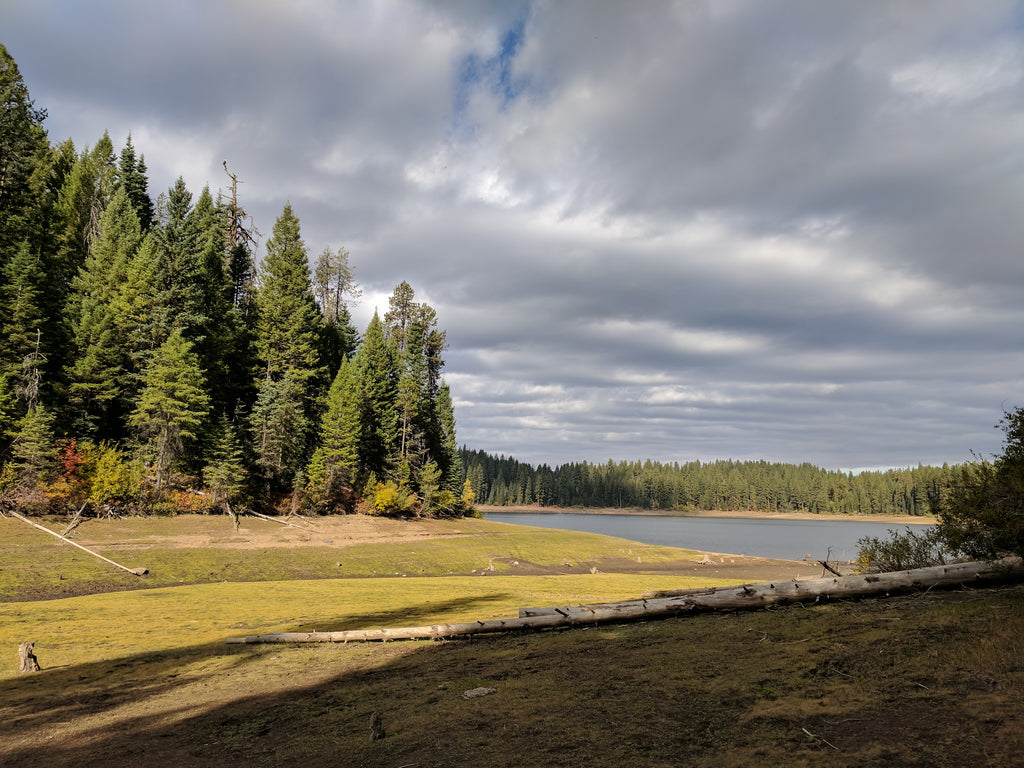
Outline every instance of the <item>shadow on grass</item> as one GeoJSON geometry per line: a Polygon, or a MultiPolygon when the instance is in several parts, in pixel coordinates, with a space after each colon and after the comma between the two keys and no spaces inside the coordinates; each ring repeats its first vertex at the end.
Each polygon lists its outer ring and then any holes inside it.
{"type": "MultiPolygon", "coordinates": [[[[8,707],[30,702],[38,696],[47,696],[55,691],[79,691],[81,696],[68,694],[58,702],[49,701],[44,707],[21,709],[18,719],[19,727],[48,727],[71,721],[84,712],[96,713],[132,704],[139,697],[155,697],[171,692],[177,687],[195,680],[184,671],[194,665],[212,661],[221,672],[225,669],[237,670],[263,654],[281,646],[249,646],[229,644],[220,641],[83,664],[45,668],[40,673],[0,681],[0,714],[8,707]],[[122,682],[116,687],[109,687],[109,680],[113,676],[122,682]]],[[[365,613],[340,618],[335,622],[292,625],[278,631],[286,632],[330,631],[396,625],[413,626],[431,616],[462,611],[508,599],[505,592],[446,600],[376,613],[365,613]]],[[[10,717],[0,717],[0,737],[10,724],[10,717]]],[[[6,768],[7,763],[0,758],[0,768],[6,768]]]]}
{"type": "Polygon", "coordinates": [[[369,612],[346,616],[335,621],[319,621],[302,625],[283,631],[298,632],[320,631],[325,632],[399,626],[419,626],[427,622],[428,618],[442,614],[456,614],[472,607],[482,607],[508,600],[510,593],[495,593],[488,595],[481,595],[428,603],[412,607],[406,607],[377,612],[369,612]]]}
{"type": "Polygon", "coordinates": [[[442,642],[280,646],[202,645],[70,668],[0,683],[0,767],[75,767],[343,765],[348,766],[532,766],[715,765],[725,768],[754,765],[818,766],[1009,765],[1019,756],[1019,733],[1011,709],[1020,703],[1015,661],[1024,592],[1018,590],[976,600],[972,595],[929,595],[930,613],[919,600],[866,602],[723,616],[708,615],[643,624],[442,642]],[[1006,626],[1001,654],[990,664],[965,675],[963,649],[974,646],[995,626],[1006,626]],[[371,741],[370,724],[374,712],[380,713],[387,737],[371,741]],[[461,693],[480,686],[496,688],[492,695],[465,701],[461,693]],[[1003,687],[980,687],[976,672],[1001,680],[1003,687]],[[881,652],[900,665],[878,663],[881,652]]]}

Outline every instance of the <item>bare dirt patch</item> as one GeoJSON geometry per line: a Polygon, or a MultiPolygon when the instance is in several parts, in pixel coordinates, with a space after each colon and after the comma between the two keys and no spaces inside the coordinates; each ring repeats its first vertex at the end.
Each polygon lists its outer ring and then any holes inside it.
{"type": "Polygon", "coordinates": [[[160,519],[140,537],[137,529],[133,526],[130,534],[125,524],[125,542],[117,540],[117,528],[123,521],[90,520],[83,523],[76,531],[76,540],[84,544],[102,544],[112,549],[195,548],[238,549],[245,550],[383,544],[442,538],[455,538],[468,535],[467,528],[454,521],[424,520],[399,520],[361,515],[349,515],[317,518],[283,518],[278,523],[250,517],[244,517],[238,530],[234,530],[227,517],[205,516],[182,516],[166,519],[177,523],[161,525],[160,519]]]}

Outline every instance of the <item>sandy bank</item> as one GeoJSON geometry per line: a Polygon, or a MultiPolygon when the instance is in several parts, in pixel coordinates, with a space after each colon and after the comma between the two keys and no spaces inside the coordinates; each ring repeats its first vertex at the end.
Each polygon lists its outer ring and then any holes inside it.
{"type": "Polygon", "coordinates": [[[861,515],[819,515],[807,513],[772,513],[749,510],[745,511],[701,510],[681,512],[668,510],[652,510],[636,508],[604,508],[517,506],[503,506],[477,505],[480,510],[486,514],[494,513],[581,514],[624,515],[681,517],[708,517],[762,519],[850,521],[884,523],[896,525],[920,525],[935,524],[936,518],[929,516],[861,515]]]}

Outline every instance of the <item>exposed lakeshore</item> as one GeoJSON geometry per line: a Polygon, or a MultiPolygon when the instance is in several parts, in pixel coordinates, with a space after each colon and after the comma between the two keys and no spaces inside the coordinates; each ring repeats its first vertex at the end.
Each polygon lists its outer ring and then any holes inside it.
{"type": "Polygon", "coordinates": [[[816,520],[870,522],[898,525],[928,525],[936,523],[936,518],[932,516],[866,515],[850,514],[822,515],[807,513],[776,512],[717,510],[695,510],[687,511],[665,510],[656,510],[637,508],[595,508],[573,507],[513,506],[498,506],[478,504],[477,506],[484,514],[493,513],[574,514],[655,516],[668,517],[696,517],[794,520],[816,520]]]}

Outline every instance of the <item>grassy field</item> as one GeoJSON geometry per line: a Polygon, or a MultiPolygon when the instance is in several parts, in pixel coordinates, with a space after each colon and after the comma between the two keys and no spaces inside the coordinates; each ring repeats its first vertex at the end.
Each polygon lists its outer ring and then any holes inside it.
{"type": "Polygon", "coordinates": [[[471,620],[514,615],[518,607],[625,599],[647,590],[757,579],[717,578],[693,564],[699,554],[572,532],[523,529],[478,520],[400,523],[346,517],[304,532],[249,520],[236,532],[223,517],[86,522],[76,539],[127,565],[151,568],[147,578],[123,574],[14,520],[0,519],[0,691],[0,766],[273,766],[301,764],[360,766],[943,766],[1019,764],[1024,728],[1024,589],[1014,585],[623,625],[449,641],[330,646],[241,646],[225,644],[226,637],[284,630],[327,630],[471,620]],[[17,676],[17,644],[35,639],[43,672],[17,676]],[[377,712],[387,735],[371,741],[370,721],[377,712]],[[467,700],[462,693],[482,686],[495,692],[467,700]]]}

